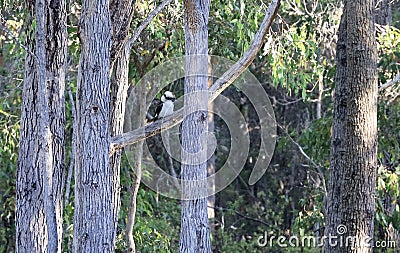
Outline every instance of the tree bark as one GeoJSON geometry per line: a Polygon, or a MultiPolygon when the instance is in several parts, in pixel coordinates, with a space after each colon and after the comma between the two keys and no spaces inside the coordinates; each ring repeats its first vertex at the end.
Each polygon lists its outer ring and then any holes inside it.
{"type": "Polygon", "coordinates": [[[390,25],[392,21],[392,15],[391,0],[376,0],[377,2],[376,6],[375,21],[376,24],[385,25],[390,25]]]}
{"type": "Polygon", "coordinates": [[[187,181],[183,181],[182,192],[182,203],[181,226],[180,244],[179,251],[191,253],[211,252],[210,233],[207,214],[207,198],[201,197],[202,193],[207,192],[207,183],[201,183],[207,176],[206,148],[205,135],[207,130],[208,90],[208,31],[209,1],[193,0],[184,0],[185,18],[185,45],[186,49],[185,70],[185,85],[184,90],[185,96],[184,107],[185,117],[182,124],[182,163],[181,167],[182,179],[187,181]]]}
{"type": "MultiPolygon", "coordinates": [[[[377,160],[377,100],[378,94],[377,71],[377,47],[375,39],[374,0],[363,1],[359,0],[347,2],[347,68],[346,72],[348,91],[348,109],[345,121],[345,139],[346,153],[344,159],[345,165],[343,185],[342,224],[346,225],[349,235],[361,239],[368,237],[372,240],[374,232],[375,191],[377,160]]],[[[355,249],[349,244],[344,251],[349,252],[372,252],[372,245],[362,245],[355,249]]]]}
{"type": "Polygon", "coordinates": [[[73,252],[114,252],[115,238],[115,227],[112,187],[113,174],[110,166],[109,151],[110,140],[109,117],[110,85],[110,62],[111,28],[109,8],[109,0],[94,1],[90,0],[83,0],[79,35],[82,45],[78,73],[77,106],[77,117],[75,167],[75,200],[73,252]]]}
{"type": "MultiPolygon", "coordinates": [[[[129,68],[130,46],[125,46],[123,50],[116,59],[113,68],[113,73],[111,79],[111,91],[110,114],[110,135],[113,136],[123,133],[126,106],[126,102],[128,94],[129,82],[128,78],[129,68]]],[[[117,228],[120,206],[120,167],[122,154],[122,150],[119,150],[110,157],[110,165],[112,173],[112,201],[114,225],[114,238],[117,234],[117,228]]]]}
{"type": "Polygon", "coordinates": [[[112,26],[112,40],[110,57],[112,69],[114,69],[113,67],[115,62],[119,58],[124,58],[124,56],[119,56],[126,51],[126,45],[130,44],[128,40],[129,31],[134,11],[134,7],[136,0],[110,0],[110,11],[112,26]]]}
{"type": "MultiPolygon", "coordinates": [[[[336,70],[334,96],[334,110],[331,141],[331,153],[329,173],[328,191],[325,210],[325,221],[326,225],[325,230],[325,236],[337,236],[336,230],[341,221],[340,217],[341,205],[341,194],[343,178],[345,146],[345,117],[347,113],[347,93],[346,74],[347,64],[346,57],[347,25],[346,12],[347,14],[346,1],[344,1],[344,6],[338,32],[338,37],[336,53],[336,70]]],[[[327,243],[325,245],[326,252],[334,252],[335,248],[327,243]]]]}
{"type": "Polygon", "coordinates": [[[327,212],[327,233],[337,229],[340,224],[346,226],[347,232],[340,235],[349,242],[342,246],[332,247],[326,246],[326,252],[372,252],[372,241],[374,228],[375,192],[375,185],[377,160],[377,50],[375,38],[374,9],[374,0],[365,1],[358,0],[354,1],[346,1],[339,34],[338,53],[338,69],[336,83],[339,94],[335,94],[335,114],[333,126],[331,166],[327,212]],[[353,239],[360,244],[355,246],[350,243],[353,239]],[[371,238],[371,242],[365,243],[367,238],[371,238]]]}
{"type": "Polygon", "coordinates": [[[27,37],[26,46],[28,50],[26,55],[23,95],[17,175],[16,246],[16,252],[61,252],[62,236],[62,191],[64,183],[64,139],[65,117],[65,99],[64,95],[67,45],[66,14],[66,1],[41,0],[39,1],[27,1],[27,8],[29,12],[26,24],[32,24],[36,19],[36,32],[34,26],[27,27],[27,37]],[[28,52],[36,52],[34,56],[28,52]]]}
{"type": "MultiPolygon", "coordinates": [[[[208,208],[207,210],[208,214],[208,218],[210,222],[210,226],[212,234],[215,230],[215,203],[216,197],[215,195],[211,195],[210,197],[209,195],[207,202],[208,208]]],[[[208,109],[209,109],[208,116],[208,132],[213,133],[215,134],[214,111],[213,109],[214,107],[213,103],[210,103],[208,109]]],[[[209,177],[215,174],[216,170],[216,164],[215,166],[216,159],[215,154],[212,154],[212,155],[207,162],[207,176],[209,177]]],[[[211,59],[209,59],[208,70],[208,87],[211,87],[213,83],[213,72],[211,59]]],[[[215,192],[215,180],[212,180],[211,185],[212,190],[210,191],[215,192]]]]}

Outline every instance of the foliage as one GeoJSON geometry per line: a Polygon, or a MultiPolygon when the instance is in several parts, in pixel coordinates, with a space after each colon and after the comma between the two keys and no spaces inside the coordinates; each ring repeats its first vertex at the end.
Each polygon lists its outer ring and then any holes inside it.
{"type": "Polygon", "coordinates": [[[14,175],[16,170],[18,145],[19,127],[18,118],[13,115],[4,115],[2,110],[4,104],[0,104],[0,115],[0,127],[1,131],[0,138],[0,162],[1,166],[0,175],[0,231],[0,252],[8,252],[13,251],[14,245],[14,241],[15,227],[14,223],[15,211],[15,179],[14,175]]]}
{"type": "MultiPolygon", "coordinates": [[[[14,251],[15,243],[15,197],[16,193],[15,174],[17,164],[19,136],[19,125],[23,64],[24,51],[10,36],[0,32],[0,132],[0,162],[1,166],[0,173],[0,252],[10,252],[14,251]]],[[[23,23],[18,19],[21,14],[14,13],[14,17],[7,13],[7,21],[5,24],[11,33],[15,36],[19,33],[23,23]]],[[[1,4],[14,4],[10,2],[1,4]]]]}
{"type": "MultiPolygon", "coordinates": [[[[276,235],[313,235],[315,227],[323,228],[323,193],[316,171],[287,136],[289,134],[321,168],[326,177],[329,161],[331,126],[333,106],[331,97],[334,85],[334,72],[335,36],[340,16],[338,1],[330,0],[315,1],[283,0],[280,11],[265,45],[261,53],[250,68],[264,85],[269,95],[277,98],[274,104],[277,119],[287,132],[278,128],[279,137],[274,157],[264,177],[254,186],[247,185],[246,181],[252,169],[250,158],[241,174],[240,178],[217,196],[217,211],[212,242],[215,252],[312,252],[317,250],[297,247],[284,249],[277,247],[265,249],[257,246],[257,238],[266,231],[276,235]],[[321,87],[322,83],[322,117],[317,120],[315,106],[321,87]],[[292,103],[300,98],[302,102],[292,103]]],[[[0,251],[12,252],[14,243],[15,175],[17,161],[18,135],[23,71],[24,51],[10,38],[0,33],[0,138],[0,251]]],[[[377,189],[376,220],[383,228],[391,224],[400,230],[399,190],[400,162],[400,137],[398,131],[400,127],[400,106],[397,100],[388,103],[381,95],[379,106],[379,164],[377,189]]],[[[248,47],[262,19],[266,6],[260,1],[229,0],[225,1],[212,1],[209,27],[210,53],[234,60],[238,58],[248,47]]],[[[180,207],[178,201],[163,198],[142,185],[139,191],[134,239],[140,252],[177,252],[179,241],[180,207]]],[[[135,81],[140,79],[140,75],[165,60],[184,54],[182,1],[175,1],[167,10],[157,16],[133,46],[129,78],[135,81]]],[[[400,31],[393,27],[378,29],[377,37],[379,45],[379,80],[382,85],[399,73],[400,31]]],[[[79,59],[80,47],[77,28],[80,6],[79,1],[71,5],[68,18],[70,73],[70,83],[74,93],[76,88],[76,65],[79,59]]],[[[117,252],[126,252],[125,229],[128,214],[129,188],[133,178],[126,163],[121,168],[122,204],[118,226],[117,252]]],[[[8,3],[7,26],[23,42],[21,5],[12,1],[1,1],[2,6],[8,3]]],[[[68,252],[73,236],[73,196],[64,211],[64,251],[68,252]]],[[[140,24],[159,1],[137,1],[131,32],[140,24]]],[[[216,155],[217,165],[223,164],[230,144],[226,129],[221,127],[215,131],[219,144],[216,155]]],[[[258,126],[257,120],[248,103],[243,103],[237,90],[230,90],[228,96],[245,113],[255,130],[258,126]]],[[[252,144],[249,157],[257,157],[258,138],[254,131],[250,133],[252,144]]],[[[71,138],[71,105],[67,104],[67,135],[71,138]]],[[[399,16],[398,10],[393,17],[399,16]]]]}
{"type": "Polygon", "coordinates": [[[399,144],[400,138],[399,134],[396,130],[400,128],[400,104],[398,98],[389,108],[383,100],[379,105],[379,113],[378,122],[380,131],[378,144],[379,148],[378,157],[380,164],[378,168],[377,189],[377,194],[378,196],[376,204],[376,219],[379,224],[384,227],[388,227],[391,223],[398,231],[400,228],[400,211],[399,207],[400,191],[400,142],[399,144]]]}
{"type": "Polygon", "coordinates": [[[243,52],[247,49],[262,20],[266,7],[262,1],[255,1],[234,0],[230,1],[211,1],[211,7],[209,25],[209,42],[210,54],[222,56],[228,59],[234,60],[241,56],[243,52]]]}
{"type": "MultiPolygon", "coordinates": [[[[164,253],[177,252],[179,237],[180,205],[178,205],[177,200],[172,200],[159,196],[154,192],[143,187],[140,187],[138,194],[136,216],[134,228],[134,237],[137,249],[141,252],[157,252],[164,253]]],[[[126,252],[126,244],[124,231],[128,212],[127,207],[129,199],[128,194],[124,194],[122,201],[123,202],[120,214],[120,216],[124,222],[118,226],[120,232],[117,238],[117,252],[126,252]]]]}
{"type": "Polygon", "coordinates": [[[312,160],[323,166],[325,168],[329,168],[330,140],[331,134],[332,118],[328,117],[323,118],[311,122],[310,126],[302,132],[299,139],[299,143],[302,147],[305,152],[310,156],[312,160]]]}
{"type": "Polygon", "coordinates": [[[399,63],[400,59],[400,30],[391,26],[386,27],[379,27],[378,31],[380,31],[377,36],[379,57],[379,77],[380,83],[384,84],[395,76],[400,73],[400,67],[399,63]]]}
{"type": "Polygon", "coordinates": [[[324,87],[332,87],[333,81],[334,51],[333,47],[334,43],[333,38],[337,30],[339,18],[339,10],[336,1],[326,0],[328,1],[283,1],[282,5],[283,17],[278,21],[280,26],[275,28],[274,37],[270,37],[264,47],[263,57],[267,57],[268,67],[271,70],[264,69],[267,73],[271,75],[271,81],[273,85],[287,88],[289,92],[293,90],[295,94],[301,93],[303,99],[309,99],[312,95],[314,89],[320,82],[324,82],[324,87]]]}

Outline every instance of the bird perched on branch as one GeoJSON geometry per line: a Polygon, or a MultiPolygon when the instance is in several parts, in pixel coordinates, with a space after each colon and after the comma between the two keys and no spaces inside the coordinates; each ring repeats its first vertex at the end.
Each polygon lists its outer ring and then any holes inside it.
{"type": "Polygon", "coordinates": [[[161,97],[161,98],[156,108],[154,116],[152,117],[149,115],[147,115],[147,122],[155,121],[170,115],[174,112],[174,103],[176,99],[174,94],[170,91],[166,91],[161,97]]]}

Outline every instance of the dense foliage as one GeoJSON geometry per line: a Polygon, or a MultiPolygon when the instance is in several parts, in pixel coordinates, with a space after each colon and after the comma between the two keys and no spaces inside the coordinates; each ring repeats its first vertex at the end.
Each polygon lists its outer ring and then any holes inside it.
{"type": "MultiPolygon", "coordinates": [[[[309,235],[323,235],[323,202],[329,166],[330,140],[333,102],[335,42],[341,7],[336,0],[315,1],[285,0],[264,47],[250,69],[260,80],[271,99],[278,123],[278,140],[274,156],[263,178],[255,186],[249,186],[247,182],[259,150],[259,120],[252,105],[240,91],[232,87],[224,92],[238,107],[248,121],[251,141],[250,153],[244,169],[238,178],[228,187],[216,196],[215,206],[216,216],[211,222],[213,252],[265,252],[265,248],[257,247],[257,239],[266,232],[274,236],[309,235]]],[[[17,162],[19,121],[25,50],[21,47],[24,39],[23,14],[23,7],[17,3],[1,1],[0,48],[0,252],[14,252],[15,171],[17,162]]],[[[398,84],[379,93],[379,161],[376,208],[376,239],[384,240],[387,229],[400,230],[400,134],[400,85],[398,84]]],[[[229,0],[225,1],[212,1],[209,29],[210,37],[210,53],[234,60],[239,58],[249,45],[263,17],[263,11],[266,7],[262,1],[229,0]]],[[[178,201],[165,198],[143,186],[139,191],[137,215],[134,237],[140,252],[176,252],[179,244],[180,209],[178,201]]],[[[133,83],[137,82],[144,73],[161,62],[184,54],[182,1],[177,1],[156,17],[134,45],[130,67],[130,77],[133,83]]],[[[379,43],[379,80],[381,85],[399,74],[400,40],[398,1],[394,1],[392,27],[380,26],[376,35],[379,43]]],[[[77,24],[80,6],[78,2],[70,1],[68,20],[70,69],[69,85],[74,93],[76,85],[76,66],[79,56],[79,40],[77,36],[77,24]]],[[[126,247],[124,231],[127,220],[129,196],[128,189],[135,175],[126,161],[121,168],[122,205],[117,240],[117,252],[124,252],[126,247]]],[[[219,145],[216,155],[217,168],[223,163],[230,146],[230,135],[226,132],[222,120],[216,117],[215,130],[219,145]]],[[[73,210],[73,195],[64,210],[64,251],[68,252],[72,242],[73,210]]],[[[157,1],[138,1],[132,31],[156,5],[157,1]]],[[[316,252],[314,248],[299,248],[281,249],[275,245],[269,252],[316,252]]],[[[68,110],[68,127],[67,168],[70,162],[71,114],[68,110]]]]}

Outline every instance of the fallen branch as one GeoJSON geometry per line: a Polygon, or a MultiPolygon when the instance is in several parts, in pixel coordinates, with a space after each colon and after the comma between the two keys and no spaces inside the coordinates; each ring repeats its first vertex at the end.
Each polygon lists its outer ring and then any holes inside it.
{"type": "MultiPolygon", "coordinates": [[[[280,0],[273,0],[266,11],[264,19],[249,48],[238,61],[227,70],[209,89],[212,94],[210,95],[209,102],[210,103],[224,90],[240,76],[252,62],[263,45],[266,35],[277,13],[278,8],[280,4],[280,0]]],[[[138,142],[177,125],[183,121],[183,108],[173,114],[163,119],[126,133],[113,137],[111,141],[110,154],[111,156],[117,150],[138,142]]]]}

